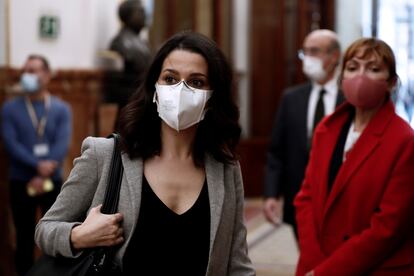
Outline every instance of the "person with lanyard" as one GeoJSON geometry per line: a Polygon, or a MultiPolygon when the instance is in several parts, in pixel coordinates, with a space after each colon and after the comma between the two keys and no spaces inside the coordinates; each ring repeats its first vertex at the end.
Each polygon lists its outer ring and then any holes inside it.
{"type": "Polygon", "coordinates": [[[72,128],[70,107],[66,103],[50,94],[47,88],[51,75],[48,61],[42,55],[30,55],[25,63],[20,80],[23,95],[14,98],[4,104],[2,110],[2,137],[5,149],[9,156],[9,167],[10,199],[12,212],[16,233],[16,252],[15,257],[17,273],[23,276],[33,263],[33,256],[34,242],[33,238],[36,221],[36,210],[39,206],[43,214],[50,208],[59,192],[62,182],[62,164],[68,150],[72,128]]]}

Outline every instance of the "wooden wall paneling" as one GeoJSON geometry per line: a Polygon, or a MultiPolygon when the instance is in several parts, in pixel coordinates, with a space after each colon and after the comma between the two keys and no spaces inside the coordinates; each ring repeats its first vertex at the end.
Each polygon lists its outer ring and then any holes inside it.
{"type": "Polygon", "coordinates": [[[98,110],[101,100],[100,92],[102,88],[101,83],[104,75],[100,72],[94,71],[59,71],[54,79],[51,83],[50,88],[51,93],[61,98],[70,104],[72,111],[72,133],[70,149],[64,165],[66,176],[71,169],[73,159],[79,156],[82,141],[88,136],[95,136],[99,134],[98,121],[98,110]]]}
{"type": "MultiPolygon", "coordinates": [[[[307,13],[308,9],[308,0],[297,0],[296,3],[297,11],[296,15],[293,15],[297,22],[296,30],[292,30],[296,34],[295,43],[297,46],[297,50],[302,48],[304,37],[311,31],[307,13]]],[[[295,60],[297,71],[293,72],[294,76],[294,83],[302,83],[307,80],[303,73],[301,69],[302,63],[299,59],[295,60]]]]}
{"type": "Polygon", "coordinates": [[[217,44],[222,47],[223,45],[223,18],[223,14],[227,12],[223,10],[223,3],[225,4],[231,1],[227,1],[213,0],[212,4],[213,6],[213,37],[217,44]]]}
{"type": "Polygon", "coordinates": [[[180,31],[187,30],[194,30],[195,23],[194,20],[194,0],[169,0],[167,1],[154,1],[154,9],[153,22],[149,32],[150,41],[152,48],[156,51],[170,37],[180,31]]]}
{"type": "Polygon", "coordinates": [[[285,50],[285,58],[284,62],[285,66],[285,87],[289,87],[300,82],[304,82],[304,79],[298,80],[297,77],[297,73],[301,72],[302,64],[298,57],[298,51],[302,46],[302,36],[298,34],[298,29],[302,22],[298,18],[299,10],[297,1],[285,1],[285,15],[284,13],[285,21],[285,34],[284,38],[285,50]]]}
{"type": "MultiPolygon", "coordinates": [[[[298,25],[296,33],[297,35],[296,39],[298,46],[299,44],[298,50],[302,45],[303,41],[307,34],[313,30],[320,29],[329,29],[334,30],[335,14],[335,5],[334,1],[328,0],[297,0],[298,13],[296,14],[298,25]]],[[[306,77],[304,75],[301,70],[297,70],[295,76],[295,83],[300,83],[306,81],[306,77]]],[[[297,60],[296,63],[299,69],[301,65],[301,62],[297,60]]]]}
{"type": "Polygon", "coordinates": [[[215,18],[213,15],[215,12],[213,5],[213,0],[195,0],[193,6],[192,18],[193,26],[193,30],[200,33],[204,34],[208,37],[213,38],[213,26],[217,22],[212,22],[215,18]]]}
{"type": "Polygon", "coordinates": [[[175,33],[177,29],[178,19],[176,5],[177,7],[177,1],[175,0],[170,0],[162,2],[166,2],[166,7],[164,11],[165,21],[164,21],[166,33],[165,31],[166,38],[165,36],[165,40],[166,39],[171,36],[175,33]]]}
{"type": "Polygon", "coordinates": [[[321,9],[321,28],[325,28],[328,29],[335,30],[335,1],[329,0],[322,0],[320,5],[321,9]]]}
{"type": "Polygon", "coordinates": [[[185,30],[192,30],[194,25],[193,18],[193,12],[194,0],[167,0],[165,4],[164,14],[165,20],[164,22],[166,31],[165,34],[165,40],[178,32],[185,30]]]}
{"type": "Polygon", "coordinates": [[[284,55],[285,51],[284,40],[284,1],[262,0],[260,1],[251,1],[251,29],[249,42],[251,41],[250,51],[251,77],[250,91],[251,105],[251,137],[243,140],[240,145],[241,163],[246,197],[252,197],[262,196],[263,182],[266,153],[268,147],[271,130],[273,123],[275,111],[285,84],[285,76],[284,55]]]}
{"type": "Polygon", "coordinates": [[[232,54],[232,44],[233,38],[232,27],[233,9],[232,1],[228,0],[223,1],[219,0],[213,0],[212,3],[213,9],[212,13],[213,21],[213,32],[212,37],[216,42],[227,57],[231,60],[232,54]]]}
{"type": "Polygon", "coordinates": [[[254,137],[265,137],[270,135],[272,125],[275,111],[278,104],[281,92],[285,85],[284,54],[284,1],[263,0],[259,1],[251,1],[252,11],[251,44],[251,85],[250,89],[251,97],[251,135],[254,137]]]}
{"type": "Polygon", "coordinates": [[[266,160],[266,154],[270,140],[267,136],[262,138],[256,138],[246,139],[242,140],[239,146],[240,158],[240,163],[242,172],[244,187],[245,197],[261,197],[263,194],[264,172],[266,160]]]}
{"type": "Polygon", "coordinates": [[[97,122],[98,130],[97,135],[101,137],[106,137],[110,135],[110,134],[114,132],[114,129],[118,112],[118,105],[114,103],[103,103],[98,106],[97,122]]]}
{"type": "Polygon", "coordinates": [[[153,49],[158,49],[164,41],[166,37],[166,33],[167,11],[165,11],[169,8],[165,5],[171,1],[154,1],[154,12],[153,16],[152,23],[149,29],[149,39],[150,47],[153,49]]]}
{"type": "Polygon", "coordinates": [[[180,0],[175,2],[175,11],[177,16],[176,19],[176,27],[174,31],[174,34],[181,31],[188,30],[194,30],[194,26],[196,25],[194,21],[195,19],[194,9],[195,1],[193,0],[180,0]]]}
{"type": "MultiPolygon", "coordinates": [[[[9,207],[9,189],[7,179],[8,169],[8,163],[6,157],[5,159],[6,153],[0,137],[0,223],[0,244],[0,275],[13,275],[14,267],[13,251],[14,247],[14,231],[12,222],[11,211],[9,207]]],[[[0,105],[2,105],[6,99],[6,87],[11,84],[8,80],[9,68],[0,68],[0,105]]]]}

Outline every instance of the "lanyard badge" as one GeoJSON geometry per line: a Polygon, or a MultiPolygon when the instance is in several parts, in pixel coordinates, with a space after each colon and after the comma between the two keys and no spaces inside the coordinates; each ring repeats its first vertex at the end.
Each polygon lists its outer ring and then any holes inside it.
{"type": "MultiPolygon", "coordinates": [[[[38,139],[38,141],[41,141],[44,135],[47,121],[47,117],[50,106],[50,96],[46,94],[45,101],[45,111],[43,116],[39,120],[34,109],[32,102],[30,101],[28,97],[25,97],[25,103],[33,126],[36,132],[38,139]]],[[[49,153],[49,145],[46,143],[38,143],[33,146],[33,153],[36,157],[40,157],[47,156],[49,153]]]]}

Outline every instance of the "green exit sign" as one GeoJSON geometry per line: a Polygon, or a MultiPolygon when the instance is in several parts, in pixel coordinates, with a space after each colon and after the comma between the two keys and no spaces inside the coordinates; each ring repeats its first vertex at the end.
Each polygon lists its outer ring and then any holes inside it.
{"type": "Polygon", "coordinates": [[[39,28],[40,37],[45,38],[52,38],[54,39],[58,37],[60,25],[60,21],[58,17],[56,16],[45,15],[40,17],[39,28]]]}

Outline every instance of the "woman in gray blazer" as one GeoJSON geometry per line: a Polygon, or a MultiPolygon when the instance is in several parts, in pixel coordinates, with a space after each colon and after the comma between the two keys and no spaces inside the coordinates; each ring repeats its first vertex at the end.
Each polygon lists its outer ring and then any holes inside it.
{"type": "Polygon", "coordinates": [[[86,248],[101,246],[116,246],[115,262],[125,275],[197,275],[223,276],[228,275],[255,275],[247,253],[246,230],[243,224],[243,187],[240,169],[235,152],[241,130],[238,121],[239,113],[232,96],[232,72],[224,56],[215,43],[203,35],[185,31],[174,36],[163,45],[154,58],[143,84],[123,111],[120,120],[122,159],[124,170],[117,215],[106,215],[99,212],[103,200],[113,147],[113,140],[88,137],[83,143],[81,156],[74,161],[74,166],[55,203],[37,225],[35,238],[38,245],[46,254],[76,258],[86,248]]]}

